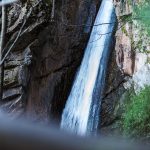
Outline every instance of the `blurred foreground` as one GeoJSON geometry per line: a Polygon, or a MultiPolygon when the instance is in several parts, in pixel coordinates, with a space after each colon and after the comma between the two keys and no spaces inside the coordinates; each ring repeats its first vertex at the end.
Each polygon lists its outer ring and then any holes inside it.
{"type": "Polygon", "coordinates": [[[22,120],[18,120],[12,121],[8,116],[1,114],[0,117],[1,122],[0,123],[0,150],[8,149],[15,150],[68,150],[121,150],[119,149],[126,150],[133,150],[148,149],[148,147],[135,143],[133,143],[130,141],[121,140],[119,139],[102,137],[98,138],[82,137],[78,137],[74,135],[69,134],[59,130],[54,127],[46,127],[33,124],[22,120]]]}

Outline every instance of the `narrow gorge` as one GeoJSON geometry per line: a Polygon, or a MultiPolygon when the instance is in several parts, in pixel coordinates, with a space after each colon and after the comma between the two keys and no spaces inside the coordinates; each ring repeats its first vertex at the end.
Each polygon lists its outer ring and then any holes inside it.
{"type": "MultiPolygon", "coordinates": [[[[150,100],[150,24],[149,18],[150,10],[150,0],[56,0],[18,0],[6,5],[6,26],[5,43],[1,53],[1,61],[4,56],[4,63],[1,62],[1,71],[4,67],[4,78],[1,73],[2,97],[0,104],[0,109],[13,119],[23,118],[37,124],[50,125],[54,123],[58,128],[81,135],[93,135],[120,136],[138,139],[145,141],[149,141],[150,131],[149,108],[150,100]]],[[[3,11],[1,11],[0,27],[2,28],[3,24],[3,11]]]]}

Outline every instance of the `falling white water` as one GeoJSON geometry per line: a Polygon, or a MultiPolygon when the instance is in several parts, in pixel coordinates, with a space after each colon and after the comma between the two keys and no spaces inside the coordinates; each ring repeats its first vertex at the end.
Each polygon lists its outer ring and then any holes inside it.
{"type": "MultiPolygon", "coordinates": [[[[109,50],[109,45],[111,38],[111,33],[113,29],[114,25],[114,19],[112,19],[112,14],[114,13],[114,9],[112,0],[103,0],[99,11],[96,18],[91,34],[83,59],[72,88],[65,107],[63,111],[61,123],[61,128],[78,134],[82,135],[86,134],[88,126],[89,118],[91,111],[96,111],[95,108],[96,108],[92,101],[93,101],[94,88],[95,88],[97,82],[98,76],[102,76],[101,77],[99,81],[101,80],[104,75],[103,71],[104,69],[103,65],[107,66],[106,65],[107,59],[106,57],[109,50]],[[107,23],[102,25],[101,26],[102,23],[107,23]],[[102,68],[101,70],[99,69],[102,68]],[[93,104],[93,109],[92,107],[93,104]]],[[[101,103],[97,103],[97,105],[99,104],[101,103]]]]}

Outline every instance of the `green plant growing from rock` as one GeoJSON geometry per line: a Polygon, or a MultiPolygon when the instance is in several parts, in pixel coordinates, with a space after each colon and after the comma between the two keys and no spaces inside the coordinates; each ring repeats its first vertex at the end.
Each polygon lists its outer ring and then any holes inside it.
{"type": "Polygon", "coordinates": [[[140,21],[140,22],[147,31],[150,36],[150,1],[149,0],[145,0],[141,3],[139,4],[141,5],[136,6],[134,9],[134,17],[140,21]]]}
{"type": "Polygon", "coordinates": [[[147,46],[145,45],[149,45],[148,39],[150,36],[150,15],[149,17],[150,11],[150,1],[148,0],[144,0],[137,4],[134,4],[133,9],[132,15],[131,18],[133,21],[134,27],[139,30],[138,36],[138,40],[137,38],[135,42],[133,38],[132,44],[133,50],[135,50],[142,53],[147,53],[145,54],[149,53],[149,50],[147,50],[147,46]]]}
{"type": "Polygon", "coordinates": [[[123,33],[127,36],[128,36],[128,33],[124,25],[122,28],[121,28],[123,33]]]}
{"type": "Polygon", "coordinates": [[[145,63],[150,64],[150,56],[149,58],[148,56],[147,61],[147,62],[145,63]]]}
{"type": "Polygon", "coordinates": [[[140,137],[144,136],[145,137],[149,132],[150,134],[150,104],[149,106],[150,100],[150,86],[146,86],[145,88],[141,90],[139,94],[136,95],[133,91],[128,98],[127,102],[125,106],[125,111],[123,117],[123,132],[125,136],[134,137],[140,137]]]}

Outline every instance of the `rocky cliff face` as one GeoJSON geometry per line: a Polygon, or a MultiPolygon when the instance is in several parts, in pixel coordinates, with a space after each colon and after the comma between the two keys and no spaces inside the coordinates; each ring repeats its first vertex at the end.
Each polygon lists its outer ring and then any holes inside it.
{"type": "Polygon", "coordinates": [[[86,23],[92,25],[99,5],[99,0],[84,1],[76,0],[77,1],[68,0],[56,1],[55,7],[54,18],[51,18],[52,5],[50,1],[44,0],[42,1],[19,1],[8,7],[8,13],[7,46],[11,45],[20,30],[25,19],[27,19],[20,35],[19,39],[15,44],[13,49],[5,61],[5,70],[4,87],[3,100],[1,107],[11,115],[17,117],[22,115],[35,120],[36,121],[49,122],[51,118],[59,119],[73,81],[77,69],[80,64],[89,35],[91,27],[90,26],[85,28],[86,23]]]}
{"type": "Polygon", "coordinates": [[[125,0],[114,0],[114,3],[118,20],[118,26],[116,30],[116,41],[115,48],[110,59],[110,61],[106,83],[106,89],[104,93],[104,98],[103,98],[101,114],[102,116],[102,120],[101,124],[103,133],[112,134],[116,133],[120,135],[121,124],[120,119],[122,118],[123,106],[126,99],[127,90],[133,89],[137,93],[143,88],[147,85],[150,85],[150,80],[149,76],[150,72],[149,56],[150,42],[149,37],[146,31],[140,22],[136,19],[131,19],[134,15],[133,7],[140,4],[141,1],[135,0],[131,1],[125,0]]]}
{"type": "MultiPolygon", "coordinates": [[[[52,17],[52,0],[34,1],[21,0],[8,7],[8,20],[7,39],[6,50],[11,46],[20,30],[19,40],[15,42],[14,47],[8,56],[5,62],[4,91],[3,96],[3,100],[1,103],[1,108],[12,116],[15,117],[23,116],[38,122],[49,122],[51,119],[59,122],[62,111],[70,90],[74,77],[83,55],[93,22],[95,18],[97,10],[100,4],[99,0],[74,0],[68,0],[56,1],[54,16],[52,17]],[[84,26],[87,24],[91,26],[84,26]]],[[[148,36],[142,25],[136,20],[130,20],[130,18],[133,14],[133,6],[141,2],[138,0],[128,1],[130,0],[114,0],[114,3],[118,20],[118,26],[116,29],[116,43],[113,51],[112,51],[107,72],[106,85],[103,96],[101,112],[101,131],[106,134],[107,133],[111,134],[120,132],[120,118],[122,117],[123,107],[127,90],[133,88],[137,92],[146,85],[150,85],[150,80],[149,76],[150,72],[150,57],[149,53],[150,45],[148,36]]]]}

